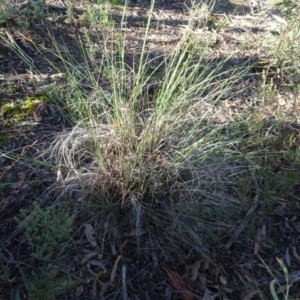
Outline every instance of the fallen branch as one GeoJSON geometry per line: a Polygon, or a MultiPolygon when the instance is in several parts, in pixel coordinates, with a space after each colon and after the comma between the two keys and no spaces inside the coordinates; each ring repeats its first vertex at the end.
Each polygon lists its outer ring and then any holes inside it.
{"type": "MultiPolygon", "coordinates": [[[[54,9],[67,10],[67,6],[54,4],[45,3],[44,6],[48,8],[54,9]]],[[[31,0],[27,0],[21,3],[17,4],[17,7],[20,9],[22,9],[28,6],[33,3],[37,3],[38,1],[31,0]]]]}

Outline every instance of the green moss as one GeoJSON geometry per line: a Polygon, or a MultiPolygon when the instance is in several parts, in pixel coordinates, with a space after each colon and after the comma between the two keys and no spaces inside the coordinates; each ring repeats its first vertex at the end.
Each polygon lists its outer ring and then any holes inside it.
{"type": "Polygon", "coordinates": [[[2,106],[3,115],[6,116],[14,116],[19,115],[23,112],[22,111],[19,105],[18,105],[14,103],[7,103],[2,106]]]}
{"type": "Polygon", "coordinates": [[[11,85],[13,84],[8,84],[7,87],[8,92],[11,94],[16,94],[18,91],[18,87],[16,86],[11,85]]]}
{"type": "Polygon", "coordinates": [[[1,109],[3,114],[4,118],[11,117],[15,121],[20,121],[25,117],[31,116],[34,112],[37,105],[39,103],[46,101],[47,99],[46,95],[43,95],[39,94],[34,96],[25,98],[24,100],[19,99],[14,102],[2,105],[1,109]]]}
{"type": "Polygon", "coordinates": [[[25,98],[24,100],[24,104],[22,108],[25,115],[29,115],[33,114],[38,103],[49,101],[47,101],[47,96],[43,94],[37,94],[37,95],[30,97],[25,98]]]}
{"type": "Polygon", "coordinates": [[[47,95],[45,94],[40,93],[38,94],[37,94],[31,97],[25,98],[26,99],[24,100],[29,99],[32,101],[40,101],[38,102],[46,101],[47,99],[47,95]]]}
{"type": "Polygon", "coordinates": [[[34,97],[29,97],[25,99],[25,101],[23,109],[25,114],[28,115],[32,115],[30,114],[34,113],[36,106],[40,101],[39,100],[35,100],[34,97]]]}

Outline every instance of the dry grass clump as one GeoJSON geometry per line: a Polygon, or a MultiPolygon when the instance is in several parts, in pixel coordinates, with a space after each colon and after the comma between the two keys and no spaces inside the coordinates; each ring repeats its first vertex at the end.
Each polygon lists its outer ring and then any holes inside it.
{"type": "MultiPolygon", "coordinates": [[[[150,69],[145,48],[145,44],[139,60],[137,70],[131,70],[126,62],[122,40],[118,57],[107,50],[94,73],[87,70],[80,72],[66,61],[71,87],[77,87],[76,92],[71,89],[64,94],[65,105],[69,111],[69,118],[75,126],[57,136],[51,147],[51,154],[60,170],[60,185],[65,193],[71,189],[81,190],[80,199],[87,203],[91,201],[117,214],[118,228],[128,211],[132,215],[126,226],[138,231],[145,230],[156,234],[156,239],[163,237],[173,244],[184,237],[185,242],[178,242],[177,246],[184,244],[199,250],[205,248],[202,239],[197,235],[204,227],[207,234],[220,231],[219,224],[224,223],[226,218],[231,218],[235,214],[227,213],[225,220],[222,214],[224,188],[218,188],[219,183],[238,165],[231,162],[241,158],[239,151],[232,146],[236,141],[227,136],[226,124],[218,124],[211,121],[217,119],[215,106],[239,77],[248,72],[247,62],[232,69],[224,68],[230,57],[222,59],[212,68],[204,56],[210,47],[209,43],[189,39],[187,31],[182,41],[175,50],[154,69],[150,69]],[[91,93],[79,89],[81,81],[87,82],[86,86],[90,86],[91,93]],[[106,84],[100,79],[93,74],[102,74],[106,84]],[[200,46],[202,50],[201,56],[197,52],[200,46]],[[158,73],[160,79],[152,80],[158,73]]],[[[239,208],[239,200],[234,201],[239,208]]],[[[226,201],[227,211],[230,205],[226,201]]]]}
{"type": "MultiPolygon", "coordinates": [[[[291,88],[296,106],[299,85],[296,77],[290,73],[298,70],[298,43],[291,42],[298,37],[299,22],[290,19],[291,25],[286,26],[273,45],[268,41],[270,45],[266,60],[258,60],[254,69],[250,59],[238,50],[227,57],[218,50],[213,37],[219,33],[207,31],[208,39],[200,40],[191,23],[182,32],[183,36],[172,53],[150,59],[147,46],[151,17],[149,17],[141,52],[133,58],[126,53],[126,30],[117,33],[111,28],[111,36],[103,36],[95,42],[86,29],[77,33],[79,42],[78,48],[82,55],[80,64],[61,42],[52,54],[62,62],[66,80],[65,88],[49,93],[64,112],[71,126],[55,136],[47,152],[47,158],[57,170],[56,190],[59,194],[54,204],[58,206],[67,207],[72,216],[71,221],[79,225],[71,239],[81,239],[83,254],[88,249],[98,249],[91,255],[111,255],[115,258],[119,252],[125,258],[138,256],[142,252],[155,255],[159,252],[161,262],[180,260],[187,252],[189,257],[200,252],[215,259],[214,255],[229,250],[240,258],[239,247],[252,249],[261,226],[266,227],[278,208],[283,202],[285,208],[293,209],[296,205],[291,199],[297,183],[299,168],[295,161],[300,158],[297,151],[299,123],[279,120],[286,114],[274,109],[280,88],[291,88]],[[261,89],[249,94],[250,102],[245,101],[246,89],[253,76],[259,81],[261,89]],[[81,233],[84,232],[86,240],[82,241],[81,233]],[[236,249],[230,249],[235,242],[236,249]]],[[[44,216],[44,228],[49,230],[48,216],[59,219],[59,215],[37,207],[37,213],[44,216]]],[[[17,45],[9,44],[26,62],[26,57],[17,45]]],[[[87,263],[88,259],[79,260],[77,256],[78,266],[87,263]]],[[[93,15],[89,15],[85,21],[92,24],[93,15]]],[[[49,233],[46,240],[51,246],[53,242],[49,233]]],[[[113,262],[110,266],[115,277],[116,268],[113,262]]],[[[121,22],[126,24],[126,7],[121,22]]],[[[196,16],[203,11],[199,8],[192,16],[196,16]]],[[[60,229],[64,229],[66,224],[59,222],[60,229]]],[[[65,209],[60,218],[64,220],[65,209]]],[[[292,11],[297,14],[296,5],[292,11]]],[[[153,11],[153,1],[149,14],[153,11]]]]}

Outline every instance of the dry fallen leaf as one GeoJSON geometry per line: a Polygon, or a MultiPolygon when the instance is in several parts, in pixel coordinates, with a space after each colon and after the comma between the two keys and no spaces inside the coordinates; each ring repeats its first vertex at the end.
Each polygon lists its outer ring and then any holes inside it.
{"type": "Polygon", "coordinates": [[[253,253],[254,255],[258,254],[260,247],[259,243],[256,241],[254,244],[254,249],[253,253]]]}
{"type": "Polygon", "coordinates": [[[202,288],[205,289],[207,288],[207,279],[205,275],[206,274],[200,273],[199,276],[199,282],[202,288]]]}
{"type": "Polygon", "coordinates": [[[75,293],[76,297],[79,297],[83,294],[84,290],[83,286],[81,285],[76,287],[76,292],[75,293]]]}
{"type": "Polygon", "coordinates": [[[214,300],[214,297],[211,296],[210,291],[206,288],[205,292],[203,296],[202,300],[214,300]]]}
{"type": "Polygon", "coordinates": [[[110,284],[111,286],[113,282],[116,274],[117,266],[118,268],[118,263],[120,260],[122,256],[120,255],[119,255],[116,260],[113,267],[111,274],[110,280],[110,284]]]}
{"type": "Polygon", "coordinates": [[[298,253],[297,252],[296,247],[292,247],[293,253],[293,255],[297,260],[300,264],[300,257],[298,253]]]}
{"type": "Polygon", "coordinates": [[[85,228],[84,232],[87,239],[92,246],[97,247],[97,244],[93,236],[94,232],[95,234],[93,227],[92,228],[91,224],[84,224],[85,228]]]}
{"type": "Polygon", "coordinates": [[[197,261],[196,263],[190,266],[189,265],[189,269],[190,269],[192,273],[191,280],[193,282],[197,279],[199,272],[200,265],[200,261],[197,261]]]}
{"type": "Polygon", "coordinates": [[[133,229],[129,234],[125,234],[128,236],[140,236],[146,233],[147,233],[147,231],[141,228],[135,228],[137,229],[133,229]]]}
{"type": "Polygon", "coordinates": [[[23,172],[18,172],[17,174],[19,182],[18,180],[18,182],[14,182],[14,183],[10,185],[13,189],[17,189],[22,187],[23,186],[24,186],[25,177],[25,173],[23,172]]]}
{"type": "Polygon", "coordinates": [[[164,267],[164,269],[168,275],[171,282],[171,284],[176,291],[181,293],[182,296],[184,300],[194,300],[194,296],[193,295],[188,289],[186,282],[184,282],[182,278],[177,272],[173,271],[168,267],[164,267]]]}
{"type": "Polygon", "coordinates": [[[23,172],[18,172],[17,175],[20,183],[23,183],[25,180],[25,173],[23,172]]]}
{"type": "Polygon", "coordinates": [[[154,253],[152,253],[152,257],[153,267],[154,271],[156,272],[158,268],[158,262],[157,258],[154,253]]]}
{"type": "Polygon", "coordinates": [[[90,259],[89,264],[100,267],[101,269],[106,271],[106,269],[104,265],[101,261],[95,260],[91,260],[90,259]]]}
{"type": "Polygon", "coordinates": [[[98,253],[96,252],[91,252],[89,253],[82,259],[80,263],[83,264],[88,261],[92,258],[98,255],[98,253]]]}
{"type": "Polygon", "coordinates": [[[226,278],[221,275],[219,278],[219,279],[222,284],[223,285],[227,285],[227,281],[226,278]]]}
{"type": "Polygon", "coordinates": [[[110,285],[108,280],[107,282],[104,283],[100,291],[99,295],[100,299],[102,299],[107,291],[110,285]]]}
{"type": "Polygon", "coordinates": [[[242,296],[242,300],[252,300],[254,296],[258,294],[260,292],[258,291],[246,290],[245,293],[246,294],[242,296]]]}

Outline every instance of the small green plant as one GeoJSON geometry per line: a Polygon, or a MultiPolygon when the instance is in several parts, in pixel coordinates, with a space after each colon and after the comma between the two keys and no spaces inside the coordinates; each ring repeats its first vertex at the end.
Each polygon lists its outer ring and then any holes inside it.
{"type": "Polygon", "coordinates": [[[28,291],[30,295],[32,300],[49,300],[56,299],[53,297],[61,295],[65,293],[70,289],[75,287],[83,281],[81,280],[72,280],[66,276],[58,276],[57,271],[47,270],[47,275],[40,274],[35,276],[31,278],[26,278],[24,275],[24,280],[28,291]]]}
{"type": "Polygon", "coordinates": [[[11,94],[16,94],[17,93],[19,88],[18,87],[18,86],[10,84],[8,84],[7,87],[8,92],[11,94]]]}
{"type": "Polygon", "coordinates": [[[43,0],[41,0],[37,1],[31,2],[29,6],[23,11],[22,16],[27,19],[33,19],[31,18],[41,19],[44,17],[45,17],[46,12],[45,3],[47,1],[43,0]]]}
{"type": "Polygon", "coordinates": [[[262,103],[265,105],[274,103],[275,99],[276,99],[277,89],[276,85],[274,83],[273,79],[269,80],[268,79],[266,75],[266,71],[264,70],[263,69],[261,89],[260,95],[262,103]]]}
{"type": "Polygon", "coordinates": [[[299,8],[299,2],[294,0],[280,0],[279,2],[275,3],[275,7],[280,9],[280,11],[285,18],[289,20],[293,20],[295,14],[299,8]]]}
{"type": "MultiPolygon", "coordinates": [[[[259,254],[258,257],[270,275],[274,278],[270,283],[270,292],[273,299],[274,300],[280,300],[282,299],[287,300],[291,300],[289,293],[290,293],[290,286],[291,286],[289,278],[289,273],[288,269],[285,264],[280,258],[276,257],[276,259],[282,270],[284,275],[280,280],[276,277],[271,269],[262,258],[261,258],[259,254]],[[276,289],[276,285],[278,286],[277,291],[276,289]],[[282,294],[280,297],[277,295],[282,294]]],[[[289,264],[288,260],[286,264],[289,264]]]]}
{"type": "Polygon", "coordinates": [[[68,0],[67,3],[67,14],[68,20],[70,23],[71,25],[73,22],[74,18],[75,2],[74,0],[68,0]]]}
{"type": "Polygon", "coordinates": [[[6,23],[9,19],[12,19],[17,16],[17,10],[15,9],[11,6],[6,3],[5,4],[3,0],[0,3],[0,25],[2,25],[6,23]]]}
{"type": "Polygon", "coordinates": [[[109,11],[107,5],[104,4],[99,1],[98,1],[93,5],[89,5],[87,10],[85,14],[84,13],[83,21],[85,24],[95,26],[95,27],[100,26],[108,26],[111,22],[110,18],[109,17],[109,11]]]}
{"type": "Polygon", "coordinates": [[[17,23],[19,27],[23,27],[27,29],[31,28],[30,27],[30,22],[35,19],[42,20],[47,14],[46,8],[44,6],[45,2],[44,0],[42,1],[37,1],[31,2],[29,6],[21,10],[19,14],[19,18],[17,23]]]}
{"type": "Polygon", "coordinates": [[[30,20],[35,19],[43,19],[47,14],[47,9],[45,6],[45,0],[39,0],[37,1],[32,1],[27,5],[25,7],[19,8],[10,4],[4,3],[6,4],[0,4],[0,25],[6,24],[5,23],[9,20],[16,20],[18,25],[21,27],[29,28],[30,24],[30,20]]]}
{"type": "Polygon", "coordinates": [[[279,291],[283,293],[283,294],[284,299],[286,300],[290,299],[289,296],[289,287],[290,289],[289,282],[289,273],[287,268],[281,259],[277,258],[276,259],[284,273],[285,281],[286,292],[284,294],[284,290],[280,284],[277,279],[272,280],[270,284],[270,288],[273,299],[276,300],[282,299],[278,297],[278,293],[275,289],[275,285],[278,284],[279,288],[278,292],[279,291]]]}
{"type": "Polygon", "coordinates": [[[299,79],[300,61],[300,38],[300,23],[298,18],[300,11],[300,5],[298,1],[293,2],[293,1],[284,0],[282,3],[278,4],[278,5],[283,15],[284,13],[286,19],[281,26],[279,39],[277,38],[272,41],[268,41],[269,45],[273,45],[270,49],[269,53],[271,58],[270,64],[268,69],[267,76],[269,71],[275,70],[275,74],[279,77],[284,80],[284,82],[292,88],[296,88],[299,89],[299,85],[300,77],[299,79]]]}
{"type": "Polygon", "coordinates": [[[20,216],[14,219],[23,226],[25,230],[25,235],[26,239],[32,247],[33,251],[31,256],[38,259],[42,259],[47,254],[51,254],[54,249],[66,236],[66,235],[72,231],[72,224],[74,219],[74,215],[68,215],[66,211],[62,210],[58,212],[52,207],[45,208],[41,208],[37,202],[33,202],[32,210],[28,217],[26,210],[20,210],[20,216]]]}

